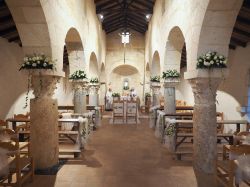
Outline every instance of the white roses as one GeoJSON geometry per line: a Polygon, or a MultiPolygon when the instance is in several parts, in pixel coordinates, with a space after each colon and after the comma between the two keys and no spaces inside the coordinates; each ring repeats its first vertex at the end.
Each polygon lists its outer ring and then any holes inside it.
{"type": "Polygon", "coordinates": [[[209,52],[204,55],[200,56],[197,60],[197,68],[226,68],[226,64],[227,62],[226,58],[222,55],[218,55],[217,52],[209,52]]]}

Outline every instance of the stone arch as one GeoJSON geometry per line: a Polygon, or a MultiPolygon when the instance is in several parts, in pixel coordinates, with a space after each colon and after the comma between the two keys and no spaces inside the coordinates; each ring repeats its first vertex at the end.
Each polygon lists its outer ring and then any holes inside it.
{"type": "Polygon", "coordinates": [[[96,54],[93,52],[92,52],[90,56],[89,67],[89,78],[95,77],[99,77],[98,67],[98,63],[96,54]]]}
{"type": "Polygon", "coordinates": [[[75,28],[71,27],[68,31],[65,37],[65,44],[68,56],[69,72],[71,74],[78,70],[85,70],[84,50],[83,46],[79,32],[75,28]]]}
{"type": "Polygon", "coordinates": [[[49,56],[52,56],[51,41],[49,33],[47,21],[41,4],[39,0],[29,1],[20,1],[16,0],[14,1],[6,1],[7,4],[10,10],[18,31],[20,38],[22,42],[24,53],[28,54],[39,53],[43,53],[49,56]]]}
{"type": "Polygon", "coordinates": [[[151,76],[160,76],[161,72],[160,61],[160,57],[158,51],[155,51],[152,59],[151,72],[151,76]]]}
{"type": "Polygon", "coordinates": [[[134,88],[136,89],[138,96],[142,97],[141,96],[143,91],[143,87],[139,85],[142,81],[140,72],[138,68],[132,65],[128,64],[118,64],[120,65],[116,65],[112,70],[112,71],[109,76],[109,79],[111,83],[110,85],[112,85],[113,92],[118,92],[122,94],[127,95],[129,91],[127,90],[123,90],[123,86],[124,80],[127,80],[129,83],[129,88],[135,87],[134,88]],[[117,80],[122,83],[120,84],[112,84],[112,80],[117,80]]]}
{"type": "MultiPolygon", "coordinates": [[[[217,1],[219,0],[210,0],[207,7],[201,27],[197,49],[197,57],[207,52],[212,50],[217,52],[223,55],[228,56],[229,45],[232,32],[238,13],[241,7],[243,1],[239,0],[233,0],[229,1],[225,0],[217,1]]],[[[192,63],[192,69],[194,69],[196,65],[196,62],[189,62],[192,63]]]]}
{"type": "Polygon", "coordinates": [[[172,28],[169,33],[168,40],[166,43],[165,51],[164,70],[177,69],[175,70],[180,71],[181,60],[182,52],[185,43],[185,39],[183,33],[180,28],[181,27],[176,26],[172,28]]]}

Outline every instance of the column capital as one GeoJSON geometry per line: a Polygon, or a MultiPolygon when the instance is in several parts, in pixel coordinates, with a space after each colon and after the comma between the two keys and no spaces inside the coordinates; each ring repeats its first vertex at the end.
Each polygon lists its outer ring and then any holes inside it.
{"type": "Polygon", "coordinates": [[[197,69],[188,71],[184,73],[184,78],[190,80],[188,79],[203,78],[218,78],[222,79],[226,78],[229,74],[229,70],[226,68],[215,68],[211,69],[197,69]]]}
{"type": "Polygon", "coordinates": [[[98,94],[99,88],[100,88],[100,84],[98,83],[90,83],[88,88],[89,90],[89,94],[98,94]]]}
{"type": "Polygon", "coordinates": [[[32,75],[31,80],[31,86],[33,90],[33,93],[35,97],[35,99],[41,99],[52,98],[52,97],[54,94],[55,89],[57,88],[56,85],[59,81],[60,77],[58,76],[45,75],[41,75],[37,76],[38,75],[32,75]]]}
{"type": "Polygon", "coordinates": [[[84,79],[80,80],[71,80],[70,82],[72,83],[74,91],[75,90],[82,89],[86,89],[86,91],[88,87],[88,83],[87,79],[84,79]]]}
{"type": "Polygon", "coordinates": [[[180,82],[180,78],[166,78],[164,81],[164,88],[172,87],[176,87],[180,82]]]}

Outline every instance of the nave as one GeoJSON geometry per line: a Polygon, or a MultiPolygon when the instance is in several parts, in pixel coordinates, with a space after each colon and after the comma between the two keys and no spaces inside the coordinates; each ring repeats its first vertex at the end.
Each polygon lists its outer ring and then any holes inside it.
{"type": "Polygon", "coordinates": [[[27,183],[24,187],[45,187],[59,186],[62,187],[133,187],[164,187],[169,186],[174,187],[189,186],[196,187],[196,181],[191,161],[176,161],[172,159],[172,156],[154,135],[154,131],[149,128],[148,119],[141,119],[141,124],[136,125],[134,124],[114,124],[116,125],[109,124],[109,119],[107,118],[102,120],[103,124],[97,131],[94,131],[81,155],[82,159],[76,160],[70,160],[61,168],[56,176],[52,176],[36,175],[33,183],[27,183]]]}

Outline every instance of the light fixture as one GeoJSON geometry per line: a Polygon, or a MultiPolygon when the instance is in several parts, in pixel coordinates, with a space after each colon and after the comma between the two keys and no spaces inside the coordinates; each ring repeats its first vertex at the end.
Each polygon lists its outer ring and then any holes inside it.
{"type": "Polygon", "coordinates": [[[147,21],[149,22],[152,16],[152,14],[146,14],[146,16],[145,16],[147,21]]]}
{"type": "Polygon", "coordinates": [[[130,41],[130,37],[131,33],[125,28],[121,33],[118,34],[121,36],[121,41],[123,45],[124,43],[124,63],[125,65],[126,57],[126,43],[127,45],[130,41]]]}
{"type": "Polygon", "coordinates": [[[104,15],[100,13],[96,15],[99,17],[97,18],[101,21],[99,22],[103,22],[104,18],[104,15]]]}
{"type": "Polygon", "coordinates": [[[129,43],[130,39],[130,34],[127,30],[126,32],[122,32],[121,35],[122,43],[125,44],[129,43]]]}

